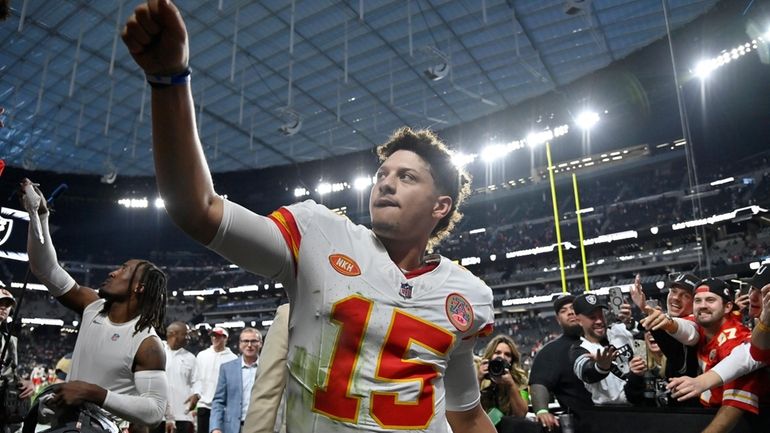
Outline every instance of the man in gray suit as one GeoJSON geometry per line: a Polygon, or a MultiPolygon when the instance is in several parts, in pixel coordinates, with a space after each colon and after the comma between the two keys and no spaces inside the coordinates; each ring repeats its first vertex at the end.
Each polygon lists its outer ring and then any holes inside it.
{"type": "Polygon", "coordinates": [[[225,363],[221,366],[215,394],[212,403],[210,421],[210,433],[240,433],[248,410],[251,390],[258,372],[258,359],[262,344],[262,336],[258,331],[252,328],[245,328],[240,332],[239,343],[239,348],[241,355],[236,359],[225,363]]]}

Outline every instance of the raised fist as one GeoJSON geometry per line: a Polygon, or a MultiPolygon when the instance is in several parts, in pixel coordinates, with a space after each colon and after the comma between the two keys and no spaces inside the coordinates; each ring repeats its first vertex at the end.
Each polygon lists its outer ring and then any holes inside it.
{"type": "Polygon", "coordinates": [[[135,61],[147,74],[170,76],[181,72],[189,66],[189,56],[188,37],[185,24],[179,11],[170,0],[148,0],[148,2],[137,6],[133,13],[129,18],[122,32],[121,37],[135,61]]]}

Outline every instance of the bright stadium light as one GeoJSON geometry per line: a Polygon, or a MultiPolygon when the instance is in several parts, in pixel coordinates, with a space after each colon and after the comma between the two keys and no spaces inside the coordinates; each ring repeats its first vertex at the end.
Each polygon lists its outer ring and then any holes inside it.
{"type": "Polygon", "coordinates": [[[161,198],[156,198],[154,202],[155,209],[156,208],[161,209],[165,207],[164,200],[161,198]]]}
{"type": "Polygon", "coordinates": [[[332,190],[332,185],[329,183],[321,183],[317,186],[316,191],[321,195],[323,195],[331,192],[332,190]]]}
{"type": "Polygon", "coordinates": [[[712,59],[708,59],[706,60],[702,60],[697,63],[693,71],[696,76],[702,80],[704,80],[710,75],[712,71],[718,67],[717,63],[712,59]]]}
{"type": "Polygon", "coordinates": [[[126,198],[118,200],[118,204],[123,206],[127,208],[147,208],[149,204],[147,198],[126,198]]]}
{"type": "Polygon", "coordinates": [[[294,196],[297,197],[302,197],[308,195],[309,195],[309,193],[306,188],[300,187],[299,187],[294,189],[294,196]]]}
{"type": "Polygon", "coordinates": [[[465,167],[465,166],[474,161],[477,155],[475,154],[465,154],[461,152],[454,152],[451,157],[451,160],[454,165],[459,168],[465,167]]]}
{"type": "Polygon", "coordinates": [[[484,162],[490,163],[505,156],[508,152],[507,146],[499,144],[487,145],[482,151],[481,157],[484,162]]]}
{"type": "Polygon", "coordinates": [[[370,177],[358,177],[353,181],[353,185],[354,189],[361,191],[372,185],[372,178],[370,177]]]}
{"type": "Polygon", "coordinates": [[[582,111],[575,119],[576,126],[584,130],[589,130],[593,128],[597,124],[600,119],[599,114],[593,111],[582,111]]]}

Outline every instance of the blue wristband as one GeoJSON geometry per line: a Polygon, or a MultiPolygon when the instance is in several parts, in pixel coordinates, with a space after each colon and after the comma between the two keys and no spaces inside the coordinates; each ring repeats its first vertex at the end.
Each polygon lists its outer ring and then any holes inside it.
{"type": "Polygon", "coordinates": [[[146,80],[152,87],[159,88],[163,88],[178,85],[185,85],[190,82],[191,68],[187,67],[180,73],[173,75],[162,75],[146,74],[146,80]]]}

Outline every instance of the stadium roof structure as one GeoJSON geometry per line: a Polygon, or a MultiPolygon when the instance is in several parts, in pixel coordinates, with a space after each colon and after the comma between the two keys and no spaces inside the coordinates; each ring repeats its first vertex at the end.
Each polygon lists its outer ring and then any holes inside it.
{"type": "MultiPolygon", "coordinates": [[[[267,0],[258,2],[243,0],[187,0],[178,2],[190,32],[192,81],[200,132],[212,171],[219,173],[275,166],[328,158],[374,147],[396,128],[405,125],[442,129],[464,124],[547,93],[605,67],[666,36],[665,5],[672,30],[680,28],[715,7],[716,0],[651,1],[647,0],[370,0],[351,1],[267,0]]],[[[11,0],[11,17],[0,25],[0,100],[7,111],[0,134],[0,155],[8,165],[60,173],[139,176],[152,176],[149,88],[117,35],[137,1],[116,0],[88,2],[78,1],[11,0]]]]}

